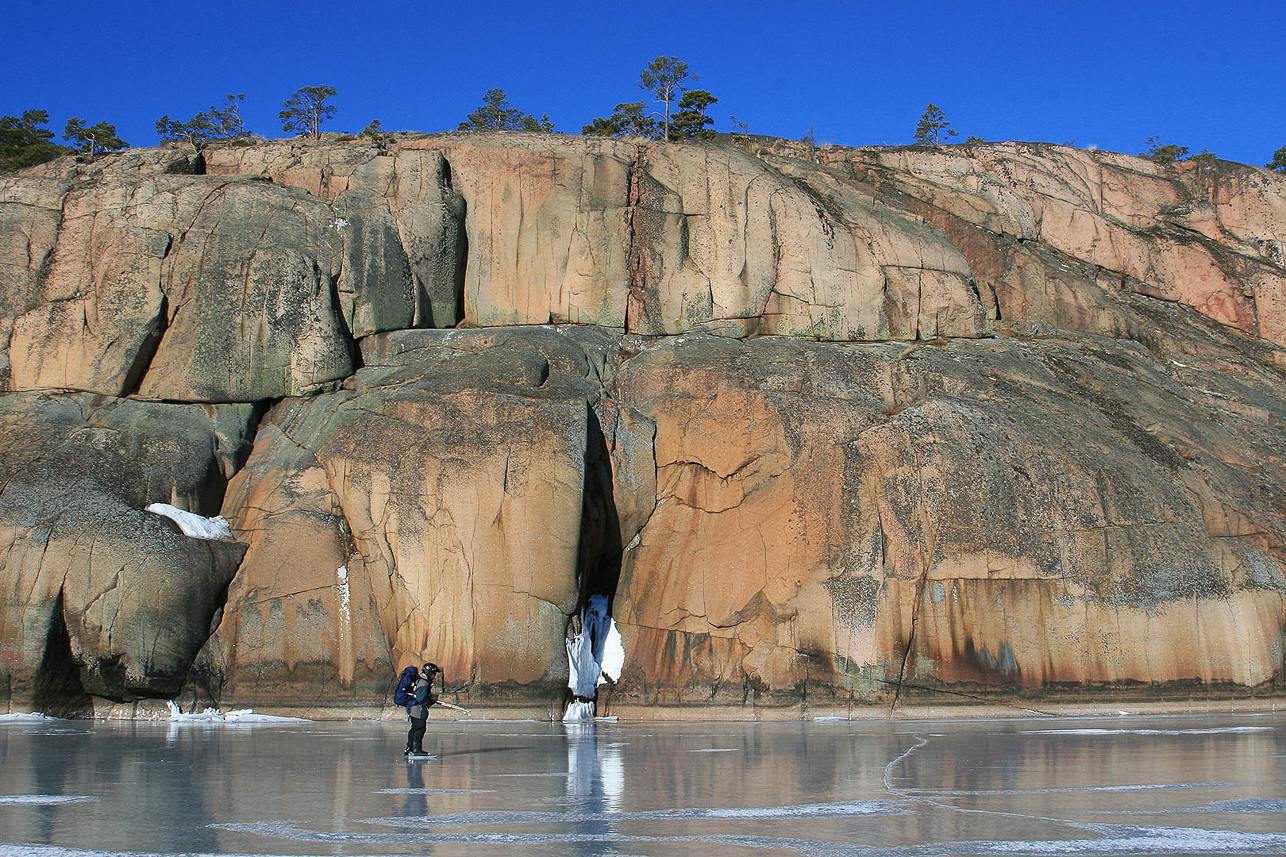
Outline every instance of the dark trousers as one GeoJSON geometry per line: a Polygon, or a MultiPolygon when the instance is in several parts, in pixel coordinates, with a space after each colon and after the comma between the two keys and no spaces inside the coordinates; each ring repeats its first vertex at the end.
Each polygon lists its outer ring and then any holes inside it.
{"type": "Polygon", "coordinates": [[[410,728],[408,734],[408,738],[407,749],[413,751],[421,751],[423,739],[426,731],[427,717],[423,718],[410,718],[410,728]]]}

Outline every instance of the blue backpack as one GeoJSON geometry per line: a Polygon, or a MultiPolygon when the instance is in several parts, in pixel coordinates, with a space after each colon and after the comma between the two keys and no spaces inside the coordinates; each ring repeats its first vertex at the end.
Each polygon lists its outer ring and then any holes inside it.
{"type": "Polygon", "coordinates": [[[420,670],[415,666],[407,666],[400,674],[393,700],[396,705],[403,706],[411,704],[414,700],[412,689],[420,670]]]}

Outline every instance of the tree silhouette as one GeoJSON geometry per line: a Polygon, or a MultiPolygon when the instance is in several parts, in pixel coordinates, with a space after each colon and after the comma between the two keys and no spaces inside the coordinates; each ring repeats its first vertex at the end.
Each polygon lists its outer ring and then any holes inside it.
{"type": "Polygon", "coordinates": [[[126,148],[130,145],[118,137],[114,125],[104,122],[100,122],[88,127],[83,119],[73,117],[66,124],[63,139],[72,142],[78,147],[82,147],[91,162],[100,152],[111,152],[126,148]]]}
{"type": "Polygon", "coordinates": [[[496,88],[488,90],[484,95],[483,103],[458,126],[458,130],[521,130],[543,132],[551,132],[555,129],[547,114],[538,120],[533,116],[511,106],[503,89],[496,88]]]}
{"type": "Polygon", "coordinates": [[[1265,165],[1268,169],[1279,171],[1286,171],[1286,146],[1275,151],[1272,161],[1265,165]]]}
{"type": "Polygon", "coordinates": [[[714,129],[705,127],[714,123],[714,119],[705,113],[709,107],[719,101],[706,90],[693,90],[686,91],[678,103],[678,111],[674,114],[669,136],[670,140],[687,139],[712,139],[715,135],[714,129]]]}
{"type": "Polygon", "coordinates": [[[613,137],[632,136],[651,138],[655,136],[657,131],[657,122],[645,112],[646,108],[643,102],[617,104],[611,116],[606,118],[597,118],[582,128],[582,134],[592,136],[609,136],[613,137]]]}
{"type": "Polygon", "coordinates": [[[915,130],[914,143],[937,146],[949,139],[958,135],[957,131],[950,128],[950,124],[945,118],[944,112],[931,102],[926,108],[915,130]]]}
{"type": "Polygon", "coordinates": [[[689,79],[696,80],[696,76],[689,74],[687,64],[674,57],[658,56],[640,73],[638,86],[654,95],[657,101],[663,105],[663,116],[662,139],[670,139],[671,105],[687,88],[684,83],[689,79]]]}
{"type": "Polygon", "coordinates": [[[52,142],[55,135],[54,131],[41,127],[49,122],[47,110],[26,110],[20,117],[8,116],[0,117],[0,172],[7,172],[46,162],[71,152],[69,148],[52,142]]]}
{"type": "Polygon", "coordinates": [[[278,113],[284,131],[310,135],[315,139],[319,137],[321,124],[335,115],[337,106],[325,104],[327,100],[336,95],[336,90],[328,86],[306,86],[298,90],[283,103],[283,109],[278,113]]]}
{"type": "Polygon", "coordinates": [[[1147,138],[1146,143],[1147,149],[1138,156],[1158,164],[1167,165],[1187,158],[1189,151],[1188,147],[1164,143],[1159,136],[1154,135],[1147,138]]]}

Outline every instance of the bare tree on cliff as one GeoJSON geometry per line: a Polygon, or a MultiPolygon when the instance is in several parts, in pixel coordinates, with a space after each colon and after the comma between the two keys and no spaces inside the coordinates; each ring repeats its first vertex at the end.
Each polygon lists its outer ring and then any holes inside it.
{"type": "Polygon", "coordinates": [[[301,88],[288,98],[279,114],[283,130],[300,134],[307,134],[315,139],[320,136],[320,127],[323,122],[333,117],[338,110],[335,106],[326,104],[326,100],[336,95],[336,90],[328,86],[307,86],[301,88]]]}
{"type": "Polygon", "coordinates": [[[687,64],[674,57],[658,56],[640,73],[638,86],[654,95],[657,101],[663,105],[663,117],[662,140],[670,140],[671,106],[687,89],[685,82],[689,80],[696,80],[697,76],[689,74],[687,64]]]}
{"type": "Polygon", "coordinates": [[[950,123],[946,120],[944,112],[934,104],[929,103],[917,125],[913,139],[915,143],[920,144],[937,146],[945,143],[948,139],[958,136],[958,131],[950,127],[950,123]]]}
{"type": "Polygon", "coordinates": [[[112,152],[127,148],[129,144],[118,137],[114,125],[104,122],[100,122],[88,127],[82,118],[73,117],[66,124],[63,139],[83,149],[91,162],[99,152],[112,152]]]}

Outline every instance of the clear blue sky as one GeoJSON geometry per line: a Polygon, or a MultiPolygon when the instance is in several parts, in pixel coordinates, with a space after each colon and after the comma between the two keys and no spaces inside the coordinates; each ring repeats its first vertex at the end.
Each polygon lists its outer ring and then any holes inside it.
{"type": "Polygon", "coordinates": [[[729,115],[748,123],[752,132],[798,139],[813,127],[818,140],[850,145],[907,143],[927,102],[936,103],[961,133],[996,140],[1040,140],[1138,153],[1149,136],[1260,166],[1286,143],[1286,1],[1032,0],[1004,2],[814,0],[809,2],[530,3],[500,0],[434,3],[271,0],[172,4],[70,0],[7,0],[0,35],[7,71],[0,79],[0,115],[46,108],[58,133],[69,116],[110,121],[132,145],[155,145],[155,121],[161,114],[186,119],[232,92],[246,92],[244,115],[251,130],[268,137],[283,137],[277,115],[282,102],[301,85],[335,86],[339,112],[327,128],[357,132],[377,116],[386,130],[451,131],[493,86],[505,89],[513,106],[538,116],[547,112],[558,130],[573,133],[620,102],[641,100],[637,73],[656,55],[683,58],[719,102],[710,109],[719,130],[730,130],[729,115]]]}

